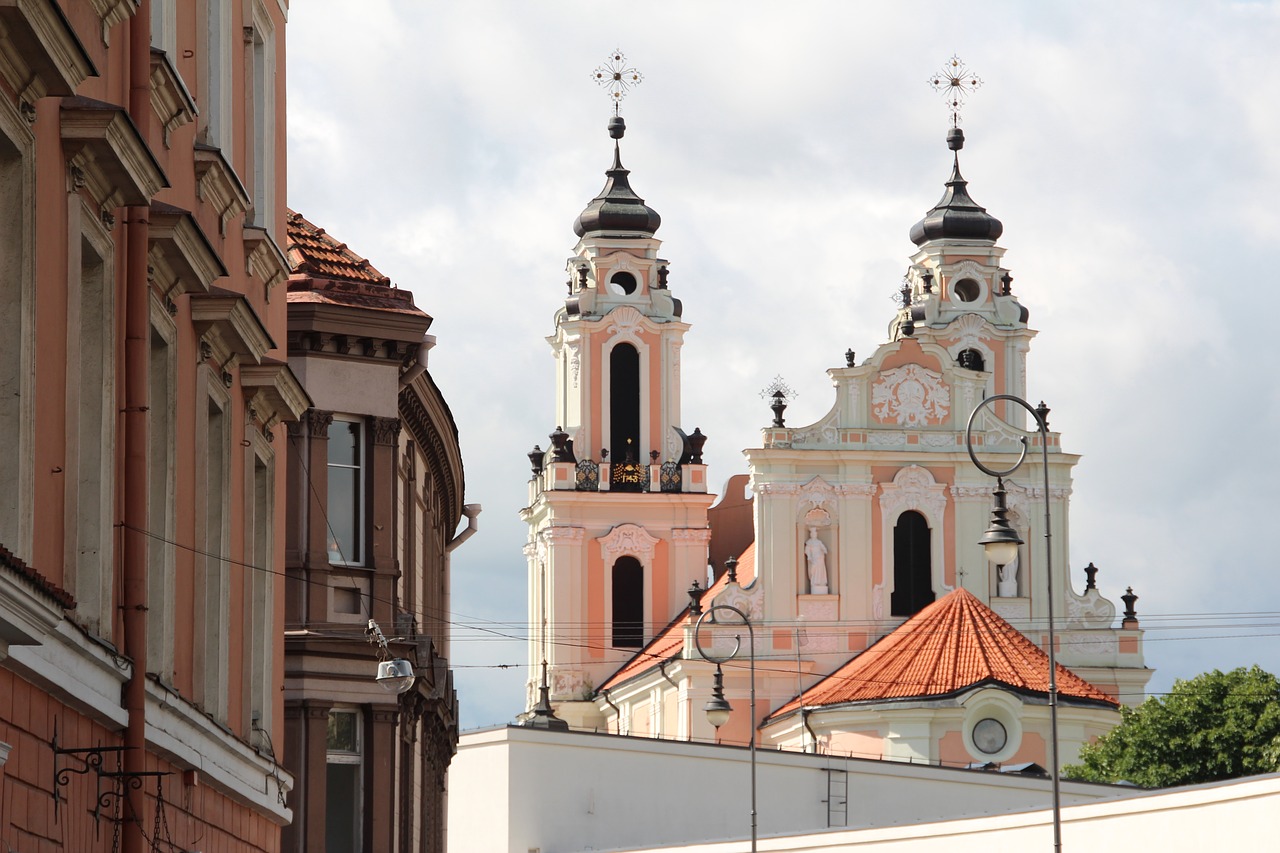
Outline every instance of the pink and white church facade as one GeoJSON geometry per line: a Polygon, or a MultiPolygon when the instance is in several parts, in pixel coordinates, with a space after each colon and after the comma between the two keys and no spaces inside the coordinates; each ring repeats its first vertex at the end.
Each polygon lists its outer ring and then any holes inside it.
{"type": "MultiPolygon", "coordinates": [[[[828,369],[835,396],[829,412],[815,423],[792,428],[780,414],[745,453],[748,474],[731,480],[731,489],[747,488],[751,524],[731,524],[713,495],[709,494],[699,431],[685,429],[681,409],[680,348],[690,326],[667,283],[669,262],[659,257],[658,216],[632,189],[617,148],[625,126],[617,116],[609,123],[616,149],[605,187],[578,217],[566,297],[555,314],[556,428],[547,451],[535,447],[527,508],[530,642],[529,719],[542,698],[570,728],[675,739],[743,743],[750,737],[746,651],[725,672],[725,691],[736,712],[718,733],[704,718],[714,669],[695,649],[687,588],[707,580],[708,553],[731,553],[740,559],[735,574],[720,573],[700,604],[731,603],[751,616],[756,655],[757,743],[771,747],[945,763],[1047,762],[1048,716],[1045,691],[1048,596],[1053,598],[1061,673],[1060,737],[1064,762],[1119,721],[1119,705],[1140,703],[1152,671],[1144,663],[1142,631],[1130,605],[1123,618],[1095,585],[1092,565],[1081,590],[1067,549],[1072,472],[1079,457],[1063,450],[1058,433],[1048,432],[1049,492],[1044,495],[1039,433],[1028,431],[1024,411],[1002,402],[985,408],[974,423],[974,447],[990,466],[1007,468],[1028,443],[1027,463],[1006,482],[1012,524],[1025,543],[1010,566],[992,566],[977,543],[990,521],[993,480],[973,466],[965,447],[965,425],[980,400],[998,394],[1027,395],[1027,356],[1035,333],[1003,265],[1002,224],[971,199],[957,162],[964,135],[954,127],[947,136],[956,159],[942,199],[909,232],[915,248],[886,340],[867,358],[828,369]],[[1051,514],[1053,586],[1047,589],[1043,520],[1046,499],[1051,514]]],[[[707,651],[728,652],[742,627],[704,628],[707,651]]]]}

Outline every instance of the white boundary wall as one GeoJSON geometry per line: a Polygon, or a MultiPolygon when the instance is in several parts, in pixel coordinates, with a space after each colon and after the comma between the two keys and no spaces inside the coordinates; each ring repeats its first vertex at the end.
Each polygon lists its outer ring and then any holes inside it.
{"type": "MultiPolygon", "coordinates": [[[[579,732],[552,732],[514,726],[464,733],[448,773],[448,853],[573,853],[644,848],[748,837],[750,782],[748,751],[744,748],[579,732]]],[[[972,816],[1006,814],[1040,808],[1052,801],[1047,779],[903,763],[764,750],[757,752],[759,836],[821,832],[828,837],[828,769],[847,772],[847,827],[884,827],[972,816]]],[[[1063,803],[1078,803],[1134,795],[1135,789],[1064,782],[1063,803]]],[[[818,849],[805,847],[760,848],[784,850],[818,849]]],[[[742,845],[709,850],[746,850],[742,845]]]]}
{"type": "MultiPolygon", "coordinates": [[[[1143,792],[1126,799],[1063,808],[1062,849],[1092,853],[1129,853],[1151,851],[1259,851],[1280,849],[1280,774],[1155,792],[1143,792]]],[[[805,853],[809,851],[873,851],[877,853],[979,853],[1052,849],[1051,812],[1045,811],[892,828],[828,832],[761,840],[758,849],[764,853],[805,853]]],[[[662,853],[743,853],[750,845],[742,841],[661,847],[662,853]]]]}

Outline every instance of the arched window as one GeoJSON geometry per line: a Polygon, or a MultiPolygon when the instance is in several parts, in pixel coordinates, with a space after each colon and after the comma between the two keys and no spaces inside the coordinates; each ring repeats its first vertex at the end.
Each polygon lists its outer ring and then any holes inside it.
{"type": "Polygon", "coordinates": [[[985,363],[982,355],[977,349],[969,348],[962,351],[958,354],[957,361],[960,367],[973,371],[985,371],[985,363]]]}
{"type": "Polygon", "coordinates": [[[931,586],[931,535],[927,520],[921,513],[911,510],[901,514],[894,529],[894,587],[891,597],[891,613],[895,616],[912,616],[934,601],[935,596],[931,586]]]}
{"type": "Polygon", "coordinates": [[[610,354],[610,447],[611,461],[618,463],[641,461],[642,452],[640,448],[640,377],[639,354],[634,346],[624,343],[614,347],[610,354]],[[629,451],[633,459],[626,459],[629,451]]]}
{"type": "Polygon", "coordinates": [[[635,557],[622,556],[612,566],[612,646],[617,647],[640,648],[644,643],[644,572],[642,564],[635,557]]]}

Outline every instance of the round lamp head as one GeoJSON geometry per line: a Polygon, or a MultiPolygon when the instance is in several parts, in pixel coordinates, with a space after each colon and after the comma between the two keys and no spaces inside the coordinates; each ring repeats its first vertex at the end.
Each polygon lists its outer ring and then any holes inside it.
{"type": "Polygon", "coordinates": [[[1006,541],[983,541],[982,543],[987,559],[996,565],[1004,566],[1013,562],[1018,553],[1017,549],[1019,543],[1006,541]]]}
{"type": "Polygon", "coordinates": [[[405,659],[401,658],[379,662],[376,680],[389,692],[399,694],[407,691],[412,687],[416,677],[412,663],[405,659]]]}
{"type": "Polygon", "coordinates": [[[717,729],[724,725],[728,720],[732,710],[732,707],[726,699],[721,695],[714,695],[706,704],[704,708],[708,721],[717,729]]]}

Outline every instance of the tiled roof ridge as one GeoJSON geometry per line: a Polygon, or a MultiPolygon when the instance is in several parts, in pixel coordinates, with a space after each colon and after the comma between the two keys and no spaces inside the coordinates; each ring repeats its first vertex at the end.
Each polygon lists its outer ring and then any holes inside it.
{"type": "Polygon", "coordinates": [[[0,564],[6,565],[38,591],[65,609],[72,610],[76,608],[77,602],[71,594],[31,567],[15,555],[4,546],[0,544],[0,564]]]}
{"type": "MultiPolygon", "coordinates": [[[[800,708],[866,702],[947,697],[990,681],[1029,694],[1047,694],[1047,654],[969,591],[960,587],[927,607],[771,714],[773,720],[800,708]],[[964,668],[962,655],[981,657],[981,665],[964,668]],[[949,672],[944,662],[952,661],[949,672]]],[[[1064,666],[1056,664],[1059,697],[1117,706],[1117,701],[1064,666]]]]}
{"type": "Polygon", "coordinates": [[[286,252],[292,273],[309,274],[319,278],[370,284],[394,288],[391,280],[376,269],[367,258],[362,257],[351,251],[346,243],[336,240],[323,228],[314,224],[299,212],[288,208],[286,229],[287,243],[286,252]]]}

